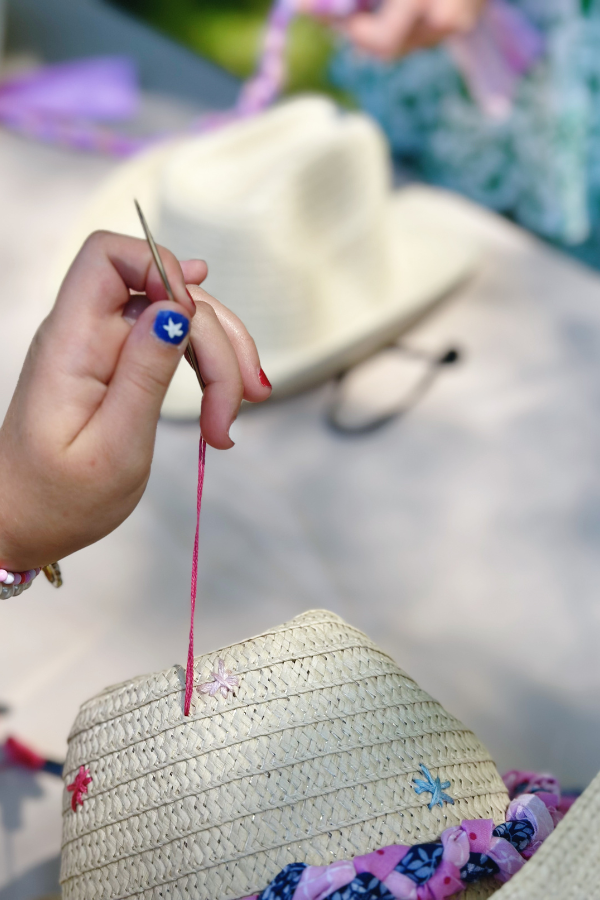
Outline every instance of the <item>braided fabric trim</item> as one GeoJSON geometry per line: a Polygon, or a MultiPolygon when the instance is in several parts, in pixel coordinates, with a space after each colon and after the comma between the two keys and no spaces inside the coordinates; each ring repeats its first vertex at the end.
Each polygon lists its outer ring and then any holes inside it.
{"type": "Polygon", "coordinates": [[[562,795],[558,782],[551,775],[512,771],[503,776],[511,801],[507,811],[506,822],[495,827],[493,820],[467,820],[444,831],[439,841],[411,846],[393,845],[353,859],[338,861],[324,867],[308,866],[303,863],[293,863],[285,867],[261,894],[248,897],[243,900],[443,900],[466,889],[468,885],[490,876],[502,882],[508,881],[538,849],[575,801],[576,795],[562,795]]]}

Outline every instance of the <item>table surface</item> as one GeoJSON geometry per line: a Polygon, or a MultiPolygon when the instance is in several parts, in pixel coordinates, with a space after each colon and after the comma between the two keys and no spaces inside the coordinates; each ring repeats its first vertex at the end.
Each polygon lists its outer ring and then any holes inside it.
{"type": "MultiPolygon", "coordinates": [[[[464,364],[446,371],[411,415],[370,436],[354,440],[335,435],[323,423],[330,385],[283,403],[250,409],[237,422],[236,448],[224,454],[209,450],[202,527],[196,652],[208,651],[315,607],[328,607],[366,631],[430,692],[481,736],[501,766],[552,770],[570,785],[584,785],[599,768],[600,708],[600,278],[497,217],[457,199],[456,228],[480,241],[483,259],[478,274],[409,337],[412,346],[433,349],[455,343],[465,350],[464,364]]],[[[11,732],[48,754],[61,758],[78,705],[106,685],[185,660],[198,433],[195,425],[160,423],[151,482],[137,510],[116,533],[64,562],[65,586],[59,593],[40,583],[21,599],[0,604],[0,698],[12,711],[0,720],[0,737],[11,732]]],[[[95,186],[115,163],[43,147],[0,132],[0,247],[2,342],[0,357],[0,411],[7,407],[26,349],[48,302],[49,274],[64,238],[95,186]]],[[[14,772],[0,772],[0,900],[29,900],[53,885],[60,842],[60,780],[14,772]]]]}

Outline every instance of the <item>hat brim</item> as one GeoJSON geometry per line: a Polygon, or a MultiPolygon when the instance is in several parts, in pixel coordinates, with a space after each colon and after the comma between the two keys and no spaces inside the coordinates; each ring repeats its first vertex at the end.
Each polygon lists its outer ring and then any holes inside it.
{"type": "Polygon", "coordinates": [[[600,773],[592,782],[535,854],[520,871],[515,874],[510,881],[494,894],[494,900],[578,900],[600,900],[600,773]]]}
{"type": "MultiPolygon", "coordinates": [[[[328,330],[300,348],[274,353],[260,347],[261,362],[273,386],[273,397],[281,397],[309,388],[346,369],[397,337],[431,309],[474,270],[480,255],[476,242],[455,230],[456,199],[445,191],[420,185],[412,185],[390,193],[388,218],[396,287],[384,301],[351,318],[341,316],[328,330]]],[[[144,237],[133,204],[133,197],[139,199],[152,230],[158,230],[160,169],[179,141],[163,144],[123,164],[102,183],[68,239],[56,275],[61,279],[85,238],[93,231],[103,229],[144,237]]],[[[163,416],[181,419],[197,417],[201,405],[197,382],[191,369],[183,363],[176,372],[163,404],[163,416]]]]}

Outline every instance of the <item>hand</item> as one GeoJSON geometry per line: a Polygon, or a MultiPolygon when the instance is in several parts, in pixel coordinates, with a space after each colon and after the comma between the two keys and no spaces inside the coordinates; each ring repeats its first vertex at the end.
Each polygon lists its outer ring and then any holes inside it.
{"type": "Polygon", "coordinates": [[[161,403],[189,339],[188,330],[192,322],[191,338],[206,385],[202,406],[201,427],[206,442],[221,450],[233,446],[228,434],[243,398],[257,403],[268,398],[271,388],[262,371],[254,342],[238,318],[197,286],[186,289],[186,281],[197,285],[207,277],[207,264],[197,259],[180,264],[168,250],[159,250],[177,302],[169,302],[146,241],[100,231],[86,241],[65,279],[53,309],[34,337],[6,418],[0,430],[0,565],[15,572],[46,565],[102,538],[125,520],[139,502],[148,481],[161,403]]]}
{"type": "MultiPolygon", "coordinates": [[[[389,60],[422,48],[431,47],[453,34],[469,32],[474,26],[487,0],[383,0],[380,7],[373,13],[356,13],[341,21],[337,27],[358,47],[384,60],[389,60]]],[[[321,4],[324,0],[301,0],[303,10],[309,13],[316,2],[321,4]]]]}

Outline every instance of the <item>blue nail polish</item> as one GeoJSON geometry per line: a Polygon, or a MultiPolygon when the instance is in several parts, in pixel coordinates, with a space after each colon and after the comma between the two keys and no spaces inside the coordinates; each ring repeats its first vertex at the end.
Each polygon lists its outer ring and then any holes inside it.
{"type": "Polygon", "coordinates": [[[160,310],[157,315],[154,324],[154,332],[157,337],[168,343],[178,345],[185,339],[189,329],[189,320],[182,314],[168,310],[160,310]]]}

